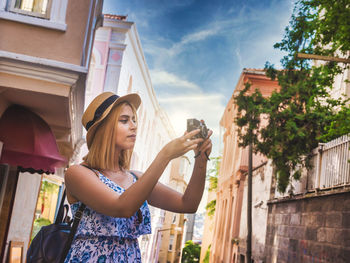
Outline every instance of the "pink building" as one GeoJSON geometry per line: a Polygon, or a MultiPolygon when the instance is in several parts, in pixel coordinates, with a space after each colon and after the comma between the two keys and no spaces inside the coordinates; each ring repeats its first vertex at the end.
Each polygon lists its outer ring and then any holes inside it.
{"type": "MultiPolygon", "coordinates": [[[[223,137],[224,144],[222,160],[219,173],[218,184],[216,195],[216,209],[214,222],[211,222],[212,226],[205,226],[208,232],[204,232],[203,240],[211,236],[211,251],[210,262],[239,262],[237,256],[238,252],[239,242],[244,234],[242,227],[245,223],[241,221],[245,216],[242,211],[245,205],[243,200],[246,193],[245,179],[248,168],[248,150],[238,146],[238,138],[237,127],[234,120],[237,115],[237,107],[233,99],[231,98],[226,107],[223,115],[220,124],[225,130],[223,137]],[[213,233],[209,232],[211,228],[213,233]]],[[[232,97],[236,96],[245,86],[247,82],[251,83],[250,90],[259,89],[263,96],[268,96],[273,90],[278,89],[277,81],[271,81],[265,74],[264,70],[254,69],[244,69],[237,84],[232,97]]],[[[267,159],[259,155],[253,155],[253,165],[254,169],[266,166],[267,159]]],[[[203,260],[204,254],[203,252],[200,260],[203,260]]],[[[201,248],[205,251],[207,248],[201,248]]]]}
{"type": "Polygon", "coordinates": [[[27,248],[31,238],[36,232],[39,221],[52,222],[55,215],[58,198],[62,193],[63,168],[70,163],[75,161],[82,139],[82,126],[80,121],[83,111],[86,80],[95,30],[101,21],[102,0],[51,0],[41,1],[19,0],[0,0],[0,149],[0,199],[0,262],[5,262],[11,247],[17,247],[22,253],[17,260],[24,262],[27,248]],[[53,191],[46,191],[45,185],[49,185],[53,191]]]}

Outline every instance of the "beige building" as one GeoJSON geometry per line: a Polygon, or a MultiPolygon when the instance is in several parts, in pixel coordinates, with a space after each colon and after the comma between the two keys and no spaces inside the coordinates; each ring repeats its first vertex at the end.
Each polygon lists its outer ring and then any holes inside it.
{"type": "MultiPolygon", "coordinates": [[[[203,261],[206,255],[208,248],[209,250],[211,249],[211,245],[213,240],[215,216],[213,215],[210,216],[206,211],[204,222],[203,234],[202,238],[201,251],[200,258],[200,262],[204,262],[203,261]]],[[[207,205],[211,201],[216,199],[216,192],[214,191],[208,191],[207,205]]]]}
{"type": "Polygon", "coordinates": [[[29,242],[35,227],[39,222],[51,222],[55,215],[58,198],[62,193],[63,172],[59,168],[75,161],[82,141],[82,127],[80,121],[84,106],[85,84],[95,29],[101,21],[102,0],[60,0],[30,1],[0,0],[0,139],[2,147],[0,151],[0,258],[5,262],[10,246],[22,246],[22,260],[24,261],[29,242]]]}
{"type": "MultiPolygon", "coordinates": [[[[237,115],[237,108],[232,97],[226,107],[222,118],[220,124],[225,130],[223,137],[224,144],[222,160],[219,173],[217,190],[216,195],[216,209],[214,222],[210,220],[206,220],[203,240],[211,237],[211,245],[210,262],[236,262],[241,230],[242,207],[244,207],[243,201],[246,194],[245,180],[248,167],[248,150],[238,146],[238,140],[237,127],[234,120],[237,115]]],[[[271,81],[265,74],[264,70],[250,69],[244,69],[236,86],[234,93],[235,97],[241,89],[242,90],[247,82],[251,83],[251,90],[259,89],[263,96],[268,96],[273,90],[278,89],[277,81],[271,81]]],[[[261,156],[253,155],[253,165],[254,169],[265,165],[267,160],[261,156]]],[[[205,252],[201,254],[201,262],[204,257],[205,252]]],[[[206,242],[205,247],[210,246],[206,242]]]]}
{"type": "MultiPolygon", "coordinates": [[[[164,217],[164,222],[162,227],[157,229],[154,253],[154,258],[153,262],[168,263],[176,263],[180,262],[181,258],[181,254],[182,248],[184,244],[185,232],[186,231],[185,226],[186,219],[184,214],[173,213],[166,210],[164,217]]],[[[171,174],[169,186],[178,191],[179,192],[184,193],[187,186],[187,183],[185,179],[185,176],[188,172],[190,165],[189,159],[185,155],[174,160],[171,169],[171,174]]]]}

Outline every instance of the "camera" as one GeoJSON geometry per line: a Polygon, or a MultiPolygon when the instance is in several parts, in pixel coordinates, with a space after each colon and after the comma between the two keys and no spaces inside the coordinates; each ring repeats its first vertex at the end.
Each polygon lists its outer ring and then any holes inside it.
{"type": "Polygon", "coordinates": [[[196,119],[187,119],[187,132],[189,132],[196,129],[200,129],[200,132],[194,136],[192,137],[195,138],[201,138],[206,139],[208,135],[208,129],[205,124],[200,121],[196,119]]]}

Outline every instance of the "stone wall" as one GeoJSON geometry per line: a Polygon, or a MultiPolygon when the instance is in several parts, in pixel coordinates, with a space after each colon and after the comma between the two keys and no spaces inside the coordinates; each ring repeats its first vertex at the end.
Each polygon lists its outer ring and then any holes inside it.
{"type": "Polygon", "coordinates": [[[312,194],[306,197],[295,197],[288,200],[280,200],[270,201],[268,207],[268,221],[265,247],[266,262],[277,263],[291,262],[295,263],[302,262],[328,263],[333,262],[341,263],[349,262],[350,256],[350,191],[336,191],[334,190],[326,194],[312,194]]]}

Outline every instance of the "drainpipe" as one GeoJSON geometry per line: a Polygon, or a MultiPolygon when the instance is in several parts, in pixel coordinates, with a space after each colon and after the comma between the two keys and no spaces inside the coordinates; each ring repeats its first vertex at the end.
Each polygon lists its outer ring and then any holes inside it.
{"type": "MultiPolygon", "coordinates": [[[[88,68],[88,62],[85,57],[86,51],[86,47],[89,31],[90,24],[90,20],[92,15],[92,11],[94,0],[90,0],[89,11],[88,21],[87,22],[85,32],[83,46],[81,60],[81,66],[88,68]]],[[[91,29],[93,30],[93,26],[91,29]]]]}

